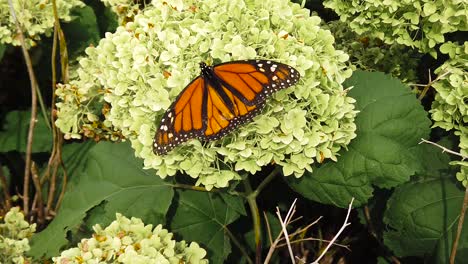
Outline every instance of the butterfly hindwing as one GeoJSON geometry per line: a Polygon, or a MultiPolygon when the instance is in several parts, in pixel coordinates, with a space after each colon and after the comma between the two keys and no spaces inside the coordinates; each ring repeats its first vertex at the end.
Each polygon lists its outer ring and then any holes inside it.
{"type": "Polygon", "coordinates": [[[221,88],[227,98],[223,98],[218,91],[220,91],[208,85],[207,114],[207,125],[204,137],[208,140],[218,139],[231,131],[240,125],[252,119],[263,107],[265,103],[260,102],[256,105],[247,105],[232,93],[229,89],[224,86],[221,88]]]}

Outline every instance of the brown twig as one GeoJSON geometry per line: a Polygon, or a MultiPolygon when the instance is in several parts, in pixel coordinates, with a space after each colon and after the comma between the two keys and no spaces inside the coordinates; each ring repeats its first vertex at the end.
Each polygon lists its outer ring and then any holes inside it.
{"type": "Polygon", "coordinates": [[[264,211],[263,214],[265,220],[267,232],[268,238],[271,246],[273,243],[271,231],[271,228],[266,214],[264,211]]]}
{"type": "Polygon", "coordinates": [[[56,207],[55,205],[54,213],[57,212],[60,207],[62,201],[65,193],[66,187],[68,180],[68,175],[64,165],[62,161],[63,174],[62,183],[62,188],[59,196],[57,200],[56,207]]]}
{"type": "Polygon", "coordinates": [[[3,193],[5,199],[5,203],[3,207],[4,207],[5,211],[9,211],[11,207],[11,197],[8,190],[8,186],[6,178],[3,172],[3,168],[1,162],[0,164],[0,179],[2,187],[3,193]]]}
{"type": "Polygon", "coordinates": [[[36,122],[37,112],[37,94],[38,86],[37,82],[32,65],[32,62],[25,43],[25,38],[15,12],[12,0],[8,0],[11,15],[15,23],[17,31],[20,41],[23,54],[26,64],[30,80],[31,86],[31,116],[29,124],[28,136],[27,141],[25,162],[23,196],[23,210],[26,216],[29,212],[29,192],[30,174],[32,158],[31,159],[33,140],[33,134],[36,122]]]}
{"type": "Polygon", "coordinates": [[[288,231],[287,230],[287,226],[295,213],[296,209],[296,206],[295,206],[297,199],[295,199],[292,204],[284,220],[282,219],[280,211],[278,207],[277,208],[276,213],[279,220],[282,228],[282,232],[287,245],[292,264],[295,264],[295,258],[292,249],[289,239],[288,231]]]}
{"type": "Polygon", "coordinates": [[[442,149],[442,152],[446,152],[451,154],[454,155],[458,156],[462,158],[462,160],[468,159],[468,157],[463,155],[460,153],[453,151],[442,146],[434,142],[426,140],[423,138],[421,138],[421,142],[419,144],[423,143],[427,143],[438,147],[442,149]]]}
{"type": "Polygon", "coordinates": [[[56,185],[57,179],[57,175],[58,169],[60,165],[55,163],[58,158],[58,156],[54,156],[51,164],[49,165],[52,165],[52,176],[50,179],[49,189],[46,208],[47,213],[52,207],[52,204],[54,200],[55,194],[56,185]]]}
{"type": "MultiPolygon", "coordinates": [[[[295,240],[290,241],[290,245],[295,244],[305,241],[318,241],[322,242],[329,243],[332,241],[330,240],[321,239],[317,238],[312,238],[312,237],[310,238],[303,238],[295,240]]],[[[339,243],[334,242],[333,245],[347,249],[348,251],[352,251],[351,250],[348,245],[344,245],[339,243]]],[[[278,243],[277,248],[279,248],[283,247],[287,245],[287,243],[282,243],[284,244],[279,244],[278,243]]],[[[289,236],[292,237],[292,235],[289,236]]]]}
{"type": "MultiPolygon", "coordinates": [[[[265,220],[267,223],[267,228],[270,241],[270,247],[266,257],[264,261],[264,264],[270,263],[269,262],[270,260],[273,255],[274,251],[277,247],[277,246],[282,239],[283,234],[283,230],[282,229],[273,242],[272,240],[271,233],[269,225],[268,220],[265,215],[265,220]]],[[[286,223],[289,224],[289,220],[291,219],[285,219],[286,223]]],[[[293,206],[289,207],[292,208],[292,207],[293,206]]]]}
{"type": "Polygon", "coordinates": [[[438,81],[446,75],[450,73],[450,71],[448,71],[440,75],[438,75],[436,79],[432,81],[430,71],[429,74],[429,82],[426,84],[410,84],[410,86],[420,86],[424,87],[419,97],[418,96],[418,100],[422,100],[429,89],[434,83],[438,81]]]}
{"type": "MultiPolygon", "coordinates": [[[[280,246],[279,244],[281,241],[286,240],[284,235],[284,230],[282,229],[273,242],[272,239],[270,225],[267,218],[265,212],[264,214],[268,235],[270,243],[270,247],[266,257],[264,261],[265,264],[269,262],[274,252],[274,250],[285,245],[281,244],[280,246]]],[[[290,210],[291,214],[285,218],[284,222],[286,226],[302,218],[302,216],[299,217],[294,219],[292,218],[294,214],[295,210],[295,205],[296,199],[292,205],[291,204],[290,210]]],[[[288,236],[288,237],[292,237],[298,234],[306,231],[312,226],[316,224],[323,217],[319,217],[319,218],[310,224],[303,228],[299,229],[293,233],[289,235],[288,236]]]]}
{"type": "Polygon", "coordinates": [[[56,4],[56,0],[52,0],[52,4],[54,17],[54,34],[51,60],[52,74],[52,100],[51,111],[53,146],[47,168],[41,180],[42,184],[49,179],[49,188],[46,208],[47,216],[51,215],[52,208],[54,208],[54,212],[57,211],[60,205],[66,188],[67,178],[67,174],[65,166],[62,159],[62,153],[63,137],[59,129],[55,126],[56,98],[55,92],[57,83],[57,77],[56,60],[58,41],[60,49],[60,56],[62,77],[63,83],[68,83],[68,55],[65,37],[61,29],[56,4]],[[55,206],[53,206],[55,196],[58,172],[60,167],[62,167],[63,174],[62,183],[62,188],[55,206]]]}
{"type": "Polygon", "coordinates": [[[450,264],[454,264],[458,246],[459,240],[461,235],[464,222],[465,213],[466,213],[468,206],[468,185],[465,189],[465,194],[459,220],[458,223],[456,236],[451,250],[450,260],[450,264]]]}
{"type": "Polygon", "coordinates": [[[37,210],[37,216],[38,214],[37,222],[41,225],[46,222],[45,221],[44,210],[44,206],[42,196],[42,191],[39,177],[37,168],[34,162],[32,162],[31,167],[31,173],[33,182],[36,190],[36,194],[35,197],[37,200],[37,205],[38,203],[37,210]]]}
{"type": "MultiPolygon", "coordinates": [[[[275,249],[276,249],[288,244],[279,244],[281,241],[286,240],[284,235],[283,228],[277,236],[275,240],[276,241],[272,241],[270,226],[267,218],[265,214],[264,215],[265,219],[269,238],[270,244],[269,252],[268,252],[264,262],[264,264],[269,263],[270,260],[273,254],[275,249]]],[[[300,229],[289,235],[288,236],[288,237],[292,237],[300,233],[305,232],[312,226],[319,222],[322,217],[321,215],[319,218],[305,227],[300,229]]],[[[293,209],[293,213],[289,218],[285,218],[285,220],[286,226],[302,218],[302,216],[292,219],[295,209],[293,209]]],[[[293,203],[290,208],[294,208],[292,207],[296,205],[293,203]]],[[[295,242],[291,242],[291,244],[293,243],[295,242]]]]}
{"type": "Polygon", "coordinates": [[[313,263],[314,264],[318,264],[320,260],[326,253],[330,247],[334,244],[336,240],[346,227],[350,225],[351,223],[348,222],[349,217],[351,212],[352,206],[354,199],[354,197],[353,197],[350,202],[345,220],[341,228],[329,243],[322,253],[313,263]]]}

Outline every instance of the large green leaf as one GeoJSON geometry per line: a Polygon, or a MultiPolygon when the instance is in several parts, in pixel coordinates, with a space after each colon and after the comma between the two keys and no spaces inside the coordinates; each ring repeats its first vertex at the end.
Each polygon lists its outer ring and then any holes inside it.
{"type": "Polygon", "coordinates": [[[86,158],[90,149],[95,145],[94,141],[89,141],[82,143],[74,143],[64,144],[62,150],[62,158],[66,168],[69,179],[75,180],[75,176],[79,174],[84,168],[86,162],[86,158]]]}
{"type": "MultiPolygon", "coordinates": [[[[392,196],[388,203],[388,207],[383,221],[388,225],[389,229],[384,235],[385,245],[392,249],[397,256],[412,256],[437,255],[431,262],[448,263],[452,242],[455,236],[460,211],[463,201],[464,193],[452,179],[442,177],[438,179],[432,178],[427,178],[419,182],[411,182],[399,187],[392,196]]],[[[457,254],[457,263],[467,263],[462,261],[468,259],[468,221],[465,221],[457,254]]]]}
{"type": "MultiPolygon", "coordinates": [[[[383,220],[388,229],[384,234],[385,245],[392,249],[397,256],[432,256],[428,263],[448,263],[452,242],[455,236],[459,214],[462,205],[464,193],[459,184],[454,182],[456,171],[449,164],[450,158],[439,149],[431,145],[424,145],[419,150],[418,155],[424,167],[411,183],[407,183],[397,188],[389,200],[383,220]]],[[[468,221],[465,222],[457,254],[457,262],[461,263],[468,258],[468,221]]]]}
{"type": "Polygon", "coordinates": [[[33,236],[30,254],[36,258],[44,256],[49,257],[58,255],[60,248],[67,244],[66,233],[73,228],[79,225],[90,210],[100,204],[104,204],[103,210],[99,210],[103,221],[115,216],[116,211],[124,215],[142,218],[145,223],[164,223],[165,217],[173,196],[173,191],[170,185],[154,175],[151,171],[142,169],[142,162],[134,157],[134,153],[128,144],[120,143],[120,144],[104,142],[96,145],[90,150],[84,171],[76,182],[71,182],[64,197],[62,205],[56,217],[45,230],[33,236]]]}
{"type": "Polygon", "coordinates": [[[343,150],[337,162],[328,162],[322,166],[315,169],[313,173],[304,175],[301,179],[287,178],[288,182],[293,189],[309,199],[328,204],[344,207],[348,205],[352,197],[356,199],[355,204],[356,206],[366,203],[373,191],[373,185],[383,188],[394,187],[407,181],[421,167],[415,158],[419,140],[428,136],[430,123],[426,113],[410,89],[399,81],[381,73],[374,73],[358,71],[344,84],[348,86],[354,86],[349,95],[357,100],[357,108],[360,112],[356,118],[357,136],[348,147],[348,151],[343,150]]]}
{"type": "Polygon", "coordinates": [[[88,6],[81,8],[76,8],[72,10],[72,14],[74,18],[72,21],[63,24],[62,28],[67,39],[68,48],[70,56],[72,59],[83,54],[84,50],[91,45],[97,45],[99,41],[100,37],[99,28],[97,22],[96,16],[92,8],[88,6]]]}
{"type": "MultiPolygon", "coordinates": [[[[0,131],[0,152],[17,151],[22,152],[26,151],[29,123],[31,114],[30,111],[12,111],[7,114],[3,127],[0,131]]],[[[37,116],[37,121],[35,125],[32,149],[32,152],[47,152],[51,150],[52,142],[52,135],[51,131],[44,120],[43,116],[39,113],[37,116]]]]}
{"type": "MultiPolygon", "coordinates": [[[[224,200],[217,194],[197,192],[198,191],[177,191],[178,197],[177,202],[178,206],[176,209],[175,214],[171,222],[170,231],[182,235],[183,239],[190,241],[195,241],[208,250],[208,257],[211,263],[223,263],[224,261],[231,252],[231,247],[230,240],[226,233],[226,226],[236,220],[239,216],[239,211],[226,204],[224,200]]],[[[238,196],[237,200],[242,200],[238,196]]],[[[237,204],[242,202],[238,201],[237,204]]]]}

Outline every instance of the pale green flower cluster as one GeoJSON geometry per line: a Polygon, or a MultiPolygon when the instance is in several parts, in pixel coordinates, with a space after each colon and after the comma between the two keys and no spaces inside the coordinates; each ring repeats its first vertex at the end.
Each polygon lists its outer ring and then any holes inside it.
{"type": "Polygon", "coordinates": [[[144,264],[148,263],[175,264],[183,263],[192,264],[201,264],[208,263],[208,260],[203,258],[206,256],[206,251],[193,241],[189,245],[184,241],[179,242],[172,239],[173,234],[162,228],[162,225],[158,225],[153,230],[153,225],[145,225],[141,219],[132,217],[130,220],[120,214],[116,214],[116,220],[104,229],[99,225],[93,226],[94,232],[92,238],[82,239],[77,248],[71,248],[62,252],[60,256],[53,258],[53,262],[59,264],[65,263],[70,264],[94,264],[115,263],[144,264]]]}
{"type": "Polygon", "coordinates": [[[380,71],[390,74],[406,83],[414,83],[418,80],[416,71],[421,54],[415,50],[403,45],[397,43],[389,44],[385,44],[379,39],[371,38],[356,34],[347,24],[341,21],[333,21],[326,24],[333,34],[335,38],[337,48],[343,50],[350,55],[350,62],[359,69],[371,71],[380,71]]]}
{"type": "Polygon", "coordinates": [[[133,18],[140,10],[140,8],[138,2],[140,1],[128,0],[101,0],[101,2],[103,2],[105,6],[110,7],[111,10],[116,14],[117,14],[119,20],[119,24],[125,24],[129,18],[133,18]]]}
{"type": "Polygon", "coordinates": [[[85,50],[88,56],[80,61],[79,78],[66,85],[60,86],[56,93],[62,102],[58,104],[58,115],[57,126],[69,137],[79,137],[83,135],[96,138],[118,138],[117,131],[130,140],[137,156],[143,158],[145,167],[156,169],[156,174],[162,177],[175,175],[179,171],[185,172],[209,189],[213,187],[226,187],[229,181],[240,177],[237,173],[260,171],[263,166],[274,163],[282,167],[285,175],[303,176],[304,172],[313,170],[311,164],[328,159],[336,160],[338,151],[347,145],[355,135],[355,118],[354,99],[348,97],[342,86],[342,82],[351,75],[351,70],[346,68],[347,54],[334,48],[334,39],[330,31],[320,28],[320,17],[310,15],[308,10],[286,0],[247,1],[241,0],[211,0],[203,1],[157,0],[152,3],[154,7],[146,9],[134,17],[134,21],[118,28],[115,33],[107,33],[98,46],[85,50]],[[191,140],[163,156],[156,156],[152,151],[153,138],[162,115],[185,86],[200,73],[199,62],[211,61],[215,64],[228,61],[254,58],[277,60],[295,67],[302,77],[297,85],[274,94],[267,102],[266,109],[252,121],[219,140],[203,144],[198,140],[191,140]]]}
{"type": "Polygon", "coordinates": [[[459,161],[455,162],[451,162],[452,165],[459,165],[460,167],[460,172],[457,172],[456,175],[457,180],[459,180],[463,185],[463,186],[467,187],[468,183],[468,162],[464,161],[459,161]]]}
{"type": "MultiPolygon", "coordinates": [[[[16,15],[27,42],[28,46],[35,46],[35,41],[40,40],[40,35],[44,34],[49,35],[53,32],[54,20],[52,5],[52,1],[48,0],[12,0],[16,15]]],[[[17,32],[15,23],[10,13],[10,8],[7,0],[0,0],[0,43],[12,44],[17,46],[20,45],[20,40],[17,32]]],[[[79,0],[57,0],[57,10],[59,18],[63,21],[68,21],[72,20],[72,16],[70,14],[71,9],[78,7],[82,7],[85,5],[79,0]]]]}
{"type": "Polygon", "coordinates": [[[13,207],[6,214],[0,226],[0,263],[14,263],[16,264],[31,263],[31,260],[24,255],[30,248],[29,243],[29,239],[36,230],[36,224],[30,224],[24,220],[24,215],[20,211],[19,207],[13,207]]]}
{"type": "MultiPolygon", "coordinates": [[[[458,45],[451,42],[447,42],[440,47],[441,52],[449,55],[450,58],[434,72],[439,76],[439,80],[435,82],[432,86],[436,91],[435,101],[433,102],[431,112],[434,123],[434,127],[440,127],[446,130],[455,130],[454,133],[460,137],[460,151],[463,156],[468,156],[468,129],[466,125],[468,122],[468,107],[467,103],[468,93],[468,42],[464,42],[464,45],[458,45]]],[[[456,177],[466,185],[468,182],[468,168],[463,169],[456,177]]],[[[462,166],[467,166],[466,162],[458,164],[462,166]]]]}
{"type": "Polygon", "coordinates": [[[435,58],[437,54],[435,48],[436,44],[445,43],[444,34],[451,32],[462,31],[468,30],[467,13],[466,0],[368,0],[364,1],[360,0],[326,0],[323,5],[332,9],[340,16],[340,20],[347,22],[354,31],[361,35],[378,38],[389,44],[397,43],[411,47],[416,47],[422,53],[429,53],[435,58]]]}

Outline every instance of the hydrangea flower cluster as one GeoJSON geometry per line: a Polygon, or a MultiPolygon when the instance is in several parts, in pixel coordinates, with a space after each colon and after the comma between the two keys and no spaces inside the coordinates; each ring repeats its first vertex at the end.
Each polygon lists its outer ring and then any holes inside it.
{"type": "Polygon", "coordinates": [[[117,15],[119,20],[119,24],[123,24],[127,22],[128,18],[132,18],[140,11],[138,1],[130,0],[101,0],[101,2],[103,2],[105,6],[110,7],[111,10],[117,15]]]}
{"type": "Polygon", "coordinates": [[[332,9],[339,15],[341,20],[348,23],[353,30],[361,35],[378,38],[389,44],[398,43],[406,46],[418,48],[422,54],[428,52],[435,58],[437,53],[434,48],[437,44],[444,43],[444,34],[451,32],[468,30],[468,25],[466,11],[466,2],[463,0],[437,0],[433,1],[421,0],[412,1],[406,0],[402,1],[396,0],[369,0],[365,1],[357,0],[326,0],[323,5],[332,9]]]}
{"type": "MultiPolygon", "coordinates": [[[[455,134],[460,136],[460,151],[463,156],[468,156],[468,129],[466,125],[468,122],[468,106],[466,100],[468,96],[468,42],[464,42],[464,45],[458,45],[451,42],[447,42],[440,47],[441,52],[449,55],[450,58],[434,72],[439,75],[439,80],[431,86],[437,91],[431,110],[432,118],[435,122],[433,127],[440,127],[446,130],[455,130],[455,134]]],[[[461,172],[457,174],[457,178],[466,186],[468,183],[468,162],[462,161],[456,163],[462,166],[461,172]]]]}
{"type": "Polygon", "coordinates": [[[333,34],[336,40],[336,47],[344,51],[349,54],[351,63],[360,69],[367,70],[371,70],[384,72],[390,74],[406,83],[413,83],[418,80],[416,70],[421,54],[415,50],[403,45],[396,43],[390,44],[385,44],[379,39],[366,37],[355,33],[347,24],[341,21],[332,21],[326,24],[333,34]]]}
{"type": "MultiPolygon", "coordinates": [[[[16,15],[27,42],[27,46],[34,46],[35,41],[39,40],[41,34],[49,35],[53,32],[54,20],[52,4],[52,1],[44,0],[12,0],[16,15]]],[[[15,23],[11,16],[8,0],[0,0],[0,43],[4,43],[19,46],[20,42],[15,23]]],[[[72,20],[72,16],[70,14],[71,9],[78,7],[82,7],[85,5],[79,0],[56,0],[58,16],[61,20],[66,21],[72,20]]]]}
{"type": "Polygon", "coordinates": [[[0,263],[14,263],[16,264],[31,263],[30,259],[24,256],[26,252],[30,250],[29,239],[36,230],[36,224],[30,224],[24,220],[24,215],[20,211],[19,207],[13,207],[5,215],[3,223],[0,223],[0,263]]]}
{"type": "Polygon", "coordinates": [[[120,214],[116,214],[116,220],[104,229],[99,225],[95,225],[93,228],[95,232],[91,238],[83,239],[78,243],[78,247],[68,249],[62,252],[60,256],[53,258],[53,262],[59,264],[65,263],[69,264],[122,263],[142,264],[147,263],[170,263],[177,264],[181,263],[196,264],[201,264],[208,263],[208,260],[203,258],[206,256],[206,251],[193,241],[189,245],[184,241],[176,241],[172,239],[173,234],[162,228],[162,225],[158,225],[153,230],[153,225],[145,225],[141,219],[132,217],[130,220],[120,214]]]}
{"type": "Polygon", "coordinates": [[[119,133],[131,142],[137,156],[144,159],[145,168],[154,168],[160,177],[173,176],[178,171],[185,172],[209,189],[213,187],[226,187],[229,181],[238,178],[240,171],[255,173],[264,166],[273,163],[282,166],[284,174],[299,177],[312,169],[311,164],[326,159],[336,160],[338,151],[347,145],[355,136],[355,118],[354,99],[347,96],[341,83],[353,73],[346,65],[348,54],[334,48],[334,39],[330,31],[320,28],[320,17],[310,15],[308,10],[286,0],[246,1],[242,0],[209,0],[205,1],[155,0],[153,6],[135,16],[134,21],[118,28],[115,33],[107,33],[97,46],[86,49],[87,57],[79,61],[81,67],[77,70],[79,78],[66,85],[60,85],[57,92],[59,98],[57,126],[70,138],[85,137],[119,139],[119,133]],[[252,121],[219,140],[203,144],[198,140],[192,140],[183,144],[164,156],[156,156],[152,151],[152,144],[158,121],[183,88],[200,73],[199,62],[212,60],[215,64],[228,61],[255,58],[276,60],[296,68],[302,77],[297,85],[274,94],[267,102],[266,109],[252,121]]]}

